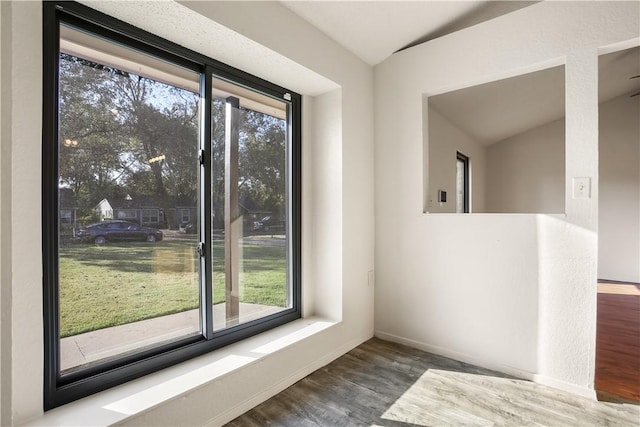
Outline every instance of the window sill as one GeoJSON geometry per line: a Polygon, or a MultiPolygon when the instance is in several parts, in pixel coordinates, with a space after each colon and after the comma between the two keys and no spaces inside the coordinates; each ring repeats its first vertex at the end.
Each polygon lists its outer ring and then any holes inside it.
{"type": "Polygon", "coordinates": [[[199,357],[161,371],[51,410],[25,424],[27,426],[62,426],[85,425],[89,419],[94,426],[106,426],[121,422],[183,395],[191,391],[263,359],[303,340],[334,326],[337,322],[315,317],[298,320],[199,357]]]}

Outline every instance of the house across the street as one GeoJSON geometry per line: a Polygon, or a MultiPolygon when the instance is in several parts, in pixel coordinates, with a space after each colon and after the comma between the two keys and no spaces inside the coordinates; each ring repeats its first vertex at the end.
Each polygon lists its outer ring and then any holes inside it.
{"type": "Polygon", "coordinates": [[[95,206],[94,210],[101,221],[111,219],[116,219],[130,221],[141,225],[159,228],[177,229],[181,226],[191,223],[196,217],[197,208],[194,202],[191,202],[185,198],[170,198],[169,207],[163,206],[161,202],[155,196],[139,195],[132,196],[128,194],[125,198],[108,200],[107,198],[103,199],[95,206]]]}

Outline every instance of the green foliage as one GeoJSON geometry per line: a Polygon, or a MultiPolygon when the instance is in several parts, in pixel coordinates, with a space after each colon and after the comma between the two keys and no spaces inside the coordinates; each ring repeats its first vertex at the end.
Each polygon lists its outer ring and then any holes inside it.
{"type": "Polygon", "coordinates": [[[73,190],[80,216],[89,215],[92,207],[102,198],[117,195],[117,189],[113,184],[114,178],[123,173],[126,165],[119,153],[126,151],[128,143],[122,131],[122,126],[110,110],[114,108],[113,98],[117,96],[113,87],[108,84],[109,79],[99,78],[103,74],[115,79],[123,77],[118,74],[94,68],[73,60],[67,55],[63,55],[60,62],[60,104],[59,173],[61,184],[69,187],[73,190]]]}
{"type": "MultiPolygon", "coordinates": [[[[197,262],[194,249],[195,241],[175,240],[159,242],[155,244],[140,243],[108,244],[103,246],[87,245],[71,245],[60,249],[60,333],[63,337],[197,308],[199,303],[199,284],[197,262]]],[[[240,278],[240,302],[283,307],[286,305],[286,261],[285,248],[280,246],[256,245],[244,244],[242,270],[240,278]]],[[[223,264],[214,261],[214,305],[225,301],[223,264]]],[[[219,260],[224,250],[221,241],[214,245],[214,257],[219,260]]]]}
{"type": "MultiPolygon", "coordinates": [[[[138,200],[149,195],[164,212],[169,224],[176,224],[177,219],[171,217],[176,206],[194,207],[198,204],[199,94],[112,67],[62,53],[60,57],[59,146],[59,187],[70,189],[74,206],[64,206],[74,210],[81,225],[99,220],[94,208],[104,198],[112,203],[131,195],[138,200]]],[[[65,336],[195,308],[200,301],[193,241],[166,240],[155,245],[141,244],[73,245],[61,247],[59,257],[60,309],[60,332],[65,336]]],[[[282,215],[285,208],[286,122],[271,116],[241,107],[239,158],[239,188],[241,201],[252,210],[282,215]]],[[[252,303],[281,306],[286,305],[286,272],[285,249],[278,246],[244,245],[240,301],[252,303]]],[[[212,204],[214,229],[224,225],[225,163],[225,100],[214,99],[212,107],[212,204]]],[[[218,241],[214,246],[214,299],[217,304],[224,300],[223,248],[218,241]]],[[[70,228],[60,241],[72,240],[70,228]]]]}
{"type": "Polygon", "coordinates": [[[282,216],[285,212],[285,196],[286,146],[285,121],[251,110],[242,110],[241,119],[241,138],[239,158],[240,182],[239,186],[240,192],[260,206],[262,210],[282,216]]]}
{"type": "MultiPolygon", "coordinates": [[[[123,200],[127,194],[152,196],[168,216],[178,200],[184,205],[196,206],[198,187],[198,94],[104,65],[62,53],[60,60],[60,185],[73,191],[80,218],[89,218],[99,200],[123,200]]],[[[239,187],[242,202],[251,210],[282,215],[285,209],[286,137],[286,121],[255,111],[241,108],[240,120],[239,187]]],[[[225,100],[214,99],[212,109],[212,201],[215,228],[222,228],[224,211],[225,141],[225,100]]]]}
{"type": "Polygon", "coordinates": [[[67,55],[60,55],[60,163],[59,170],[61,185],[73,189],[80,216],[90,215],[95,205],[102,199],[115,200],[122,199],[128,194],[139,194],[156,197],[167,211],[175,205],[174,199],[191,200],[190,206],[196,205],[198,167],[196,163],[198,146],[198,95],[185,90],[67,55]],[[162,160],[152,161],[162,155],[162,160]]]}

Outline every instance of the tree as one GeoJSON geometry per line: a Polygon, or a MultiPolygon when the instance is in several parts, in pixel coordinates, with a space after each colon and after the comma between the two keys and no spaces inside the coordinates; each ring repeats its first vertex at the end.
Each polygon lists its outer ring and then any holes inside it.
{"type": "Polygon", "coordinates": [[[197,202],[197,151],[199,146],[197,121],[198,113],[198,99],[197,95],[187,91],[145,78],[136,76],[118,84],[119,92],[122,94],[120,108],[132,142],[130,155],[136,159],[136,168],[130,173],[125,182],[128,187],[135,185],[136,192],[154,196],[164,211],[169,224],[178,223],[172,215],[177,200],[188,200],[194,207],[197,202]]]}
{"type": "MultiPolygon", "coordinates": [[[[75,195],[81,215],[88,216],[101,199],[123,199],[128,194],[152,196],[163,210],[170,225],[178,222],[171,216],[178,201],[195,207],[198,199],[198,94],[144,77],[62,53],[60,60],[60,159],[59,163],[60,185],[71,189],[75,195]]],[[[239,157],[239,188],[242,199],[249,200],[262,211],[280,215],[284,214],[286,191],[286,121],[241,107],[239,157]]],[[[224,223],[225,119],[225,99],[214,99],[212,105],[212,206],[215,228],[224,223]]]]}
{"type": "MultiPolygon", "coordinates": [[[[257,111],[240,107],[239,148],[239,185],[240,199],[246,202],[250,201],[252,207],[263,213],[269,212],[278,215],[285,215],[286,180],[286,121],[257,111]]],[[[214,216],[214,228],[221,228],[224,224],[225,134],[225,100],[220,98],[213,101],[212,110],[212,201],[214,216]]]]}
{"type": "Polygon", "coordinates": [[[154,195],[169,216],[176,199],[189,200],[195,205],[197,186],[197,94],[69,55],[61,55],[60,68],[60,184],[73,190],[82,212],[87,215],[101,198],[121,198],[130,193],[154,195]]]}
{"type": "Polygon", "coordinates": [[[280,216],[284,214],[286,195],[286,121],[253,110],[241,109],[240,145],[239,161],[240,176],[239,189],[241,194],[250,199],[264,210],[280,216]]]}
{"type": "Polygon", "coordinates": [[[226,109],[225,100],[220,98],[214,98],[212,102],[211,114],[212,116],[212,130],[211,128],[212,139],[211,144],[212,180],[211,184],[212,188],[212,203],[213,225],[213,229],[219,229],[224,227],[224,209],[225,177],[225,119],[226,109]]]}
{"type": "Polygon", "coordinates": [[[126,150],[127,143],[120,124],[112,111],[116,94],[112,86],[107,82],[112,78],[122,78],[122,75],[110,68],[88,66],[86,62],[74,57],[62,54],[60,59],[59,136],[59,173],[61,185],[72,189],[78,205],[80,215],[87,216],[98,201],[96,195],[113,196],[118,192],[115,183],[125,172],[127,168],[126,160],[120,157],[120,153],[126,150]]]}

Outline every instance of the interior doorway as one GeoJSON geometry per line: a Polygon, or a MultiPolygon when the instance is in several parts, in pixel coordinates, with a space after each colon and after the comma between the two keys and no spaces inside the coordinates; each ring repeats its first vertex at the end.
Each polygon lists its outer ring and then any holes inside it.
{"type": "Polygon", "coordinates": [[[640,403],[640,284],[599,280],[598,286],[596,360],[595,387],[599,400],[630,401],[640,403]]]}
{"type": "Polygon", "coordinates": [[[640,119],[640,46],[603,55],[599,59],[599,229],[597,329],[595,387],[600,399],[640,402],[640,119]]]}

